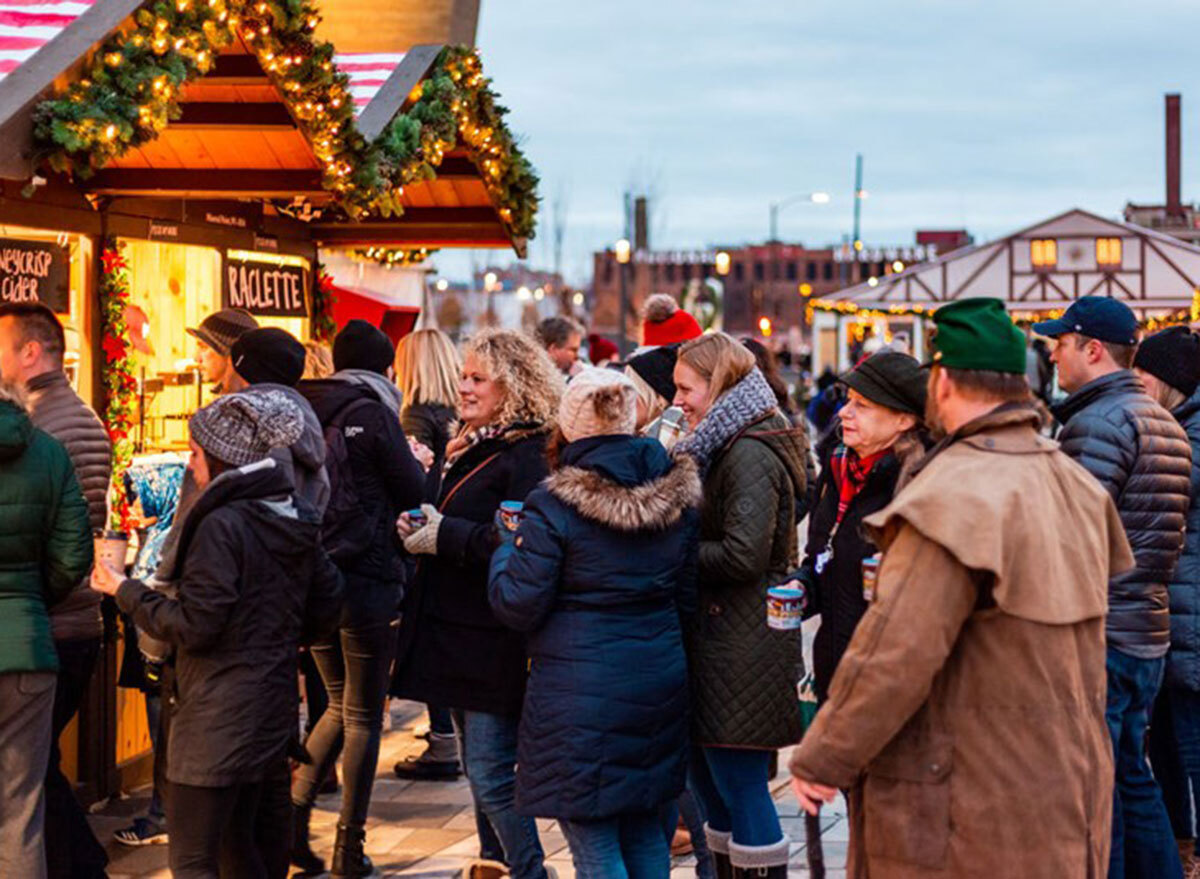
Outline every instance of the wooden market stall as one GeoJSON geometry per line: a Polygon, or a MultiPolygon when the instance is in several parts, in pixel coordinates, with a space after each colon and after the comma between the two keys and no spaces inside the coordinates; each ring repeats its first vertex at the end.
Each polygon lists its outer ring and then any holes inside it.
{"type": "Polygon", "coordinates": [[[890,342],[903,333],[914,356],[924,356],[928,316],[943,303],[973,297],[1003,298],[1015,321],[1027,323],[1061,313],[1072,301],[1087,294],[1118,298],[1130,306],[1147,326],[1190,318],[1200,295],[1200,248],[1156,231],[1074,209],[995,240],[955,250],[935,260],[853,286],[808,304],[813,332],[814,368],[818,372],[829,365],[840,372],[854,364],[865,340],[874,334],[890,342]]]}
{"type": "MultiPolygon", "coordinates": [[[[365,101],[343,66],[357,73],[359,60],[344,60],[317,31],[323,13],[311,2],[282,4],[271,0],[84,0],[55,7],[60,14],[16,16],[0,39],[0,251],[35,251],[45,271],[33,278],[0,266],[0,299],[43,300],[59,314],[68,330],[67,366],[77,389],[99,411],[115,443],[112,525],[129,526],[123,472],[139,455],[177,454],[186,444],[186,417],[212,397],[200,380],[187,330],[219,307],[244,307],[264,325],[282,326],[301,339],[328,339],[335,328],[331,282],[320,274],[319,247],[352,248],[366,240],[409,246],[517,246],[533,233],[537,180],[504,123],[474,50],[446,44],[413,47],[398,58],[365,101]]],[[[65,762],[89,799],[105,796],[148,776],[149,737],[139,693],[114,687],[121,647],[109,644],[78,721],[64,738],[65,762]]],[[[447,0],[458,31],[473,4],[447,0]]],[[[396,327],[401,311],[382,309],[396,327]]]]}

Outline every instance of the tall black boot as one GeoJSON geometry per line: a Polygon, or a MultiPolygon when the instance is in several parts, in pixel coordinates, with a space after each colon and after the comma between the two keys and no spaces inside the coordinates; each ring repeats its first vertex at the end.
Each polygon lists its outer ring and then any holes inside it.
{"type": "Polygon", "coordinates": [[[704,827],[707,845],[713,861],[717,879],[732,879],[734,874],[732,865],[730,860],[729,847],[731,840],[731,833],[714,830],[706,823],[704,827]]]}
{"type": "Polygon", "coordinates": [[[301,869],[305,874],[318,875],[325,872],[325,865],[323,860],[311,849],[309,835],[309,828],[312,809],[312,805],[306,806],[293,805],[293,831],[290,861],[293,865],[301,869]]]}
{"type": "Polygon", "coordinates": [[[763,846],[743,846],[731,841],[729,847],[734,879],[787,879],[790,847],[790,840],[785,834],[779,842],[763,846]]]}
{"type": "Polygon", "coordinates": [[[365,830],[361,827],[349,827],[339,823],[337,828],[332,867],[330,871],[332,879],[363,879],[372,875],[374,867],[370,859],[364,854],[365,830]]]}

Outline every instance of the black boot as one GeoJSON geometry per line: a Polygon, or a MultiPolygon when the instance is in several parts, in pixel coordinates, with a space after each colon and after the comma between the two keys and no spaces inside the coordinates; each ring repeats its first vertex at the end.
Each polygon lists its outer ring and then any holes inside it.
{"type": "Polygon", "coordinates": [[[714,866],[717,879],[732,879],[734,873],[729,854],[715,851],[710,851],[714,866]]]}
{"type": "Polygon", "coordinates": [[[790,839],[785,835],[778,843],[762,846],[743,846],[731,841],[729,847],[733,879],[787,879],[790,839]]]}
{"type": "Polygon", "coordinates": [[[294,805],[293,810],[293,834],[290,860],[291,864],[299,868],[304,874],[317,875],[324,873],[325,869],[324,861],[311,849],[309,837],[309,829],[312,806],[302,806],[294,805]]]}
{"type": "Polygon", "coordinates": [[[371,876],[374,871],[374,867],[370,859],[364,854],[365,830],[360,827],[349,827],[339,823],[337,828],[332,867],[330,871],[332,879],[360,879],[371,876]]]}

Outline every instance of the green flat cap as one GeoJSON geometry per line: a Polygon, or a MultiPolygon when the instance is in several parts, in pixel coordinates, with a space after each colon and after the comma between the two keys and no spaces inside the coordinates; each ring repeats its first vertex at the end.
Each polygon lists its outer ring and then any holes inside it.
{"type": "Polygon", "coordinates": [[[1026,348],[1024,335],[1012,322],[1002,300],[994,298],[972,298],[951,303],[937,309],[933,315],[936,331],[932,343],[934,352],[932,362],[947,368],[1021,374],[1026,372],[1026,348]]]}

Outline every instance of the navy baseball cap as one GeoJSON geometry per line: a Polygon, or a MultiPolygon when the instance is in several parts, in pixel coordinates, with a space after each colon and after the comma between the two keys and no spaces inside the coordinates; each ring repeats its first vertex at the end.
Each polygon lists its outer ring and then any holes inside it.
{"type": "Polygon", "coordinates": [[[1133,311],[1125,304],[1115,299],[1101,296],[1085,296],[1072,303],[1062,316],[1056,319],[1034,323],[1031,327],[1035,333],[1052,338],[1071,333],[1076,333],[1105,342],[1122,345],[1134,345],[1137,341],[1138,323],[1133,311]]]}

